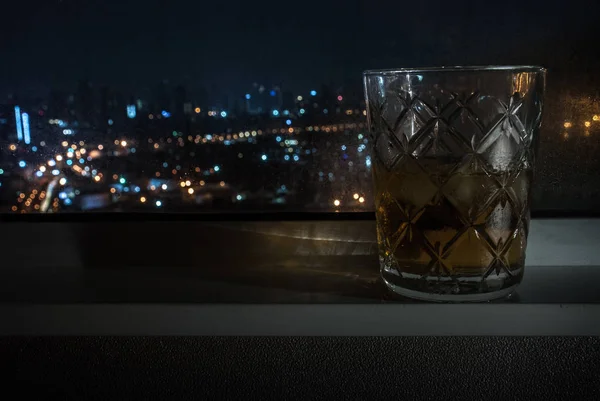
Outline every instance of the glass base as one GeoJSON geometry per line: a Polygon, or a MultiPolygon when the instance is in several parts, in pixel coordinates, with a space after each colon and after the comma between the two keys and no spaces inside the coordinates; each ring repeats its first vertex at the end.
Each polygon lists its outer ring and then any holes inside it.
{"type": "Polygon", "coordinates": [[[388,281],[383,276],[383,280],[389,290],[401,296],[422,301],[439,302],[486,302],[500,299],[508,297],[515,291],[519,284],[515,284],[497,291],[480,293],[461,294],[443,293],[430,293],[413,290],[398,286],[388,281]]]}
{"type": "Polygon", "coordinates": [[[441,276],[433,276],[425,277],[421,275],[408,273],[407,271],[401,272],[396,268],[396,263],[392,264],[381,258],[381,276],[388,289],[398,295],[418,300],[437,302],[484,302],[496,300],[507,297],[513,293],[523,278],[524,268],[515,269],[512,274],[504,272],[488,274],[485,278],[479,275],[441,276]]]}

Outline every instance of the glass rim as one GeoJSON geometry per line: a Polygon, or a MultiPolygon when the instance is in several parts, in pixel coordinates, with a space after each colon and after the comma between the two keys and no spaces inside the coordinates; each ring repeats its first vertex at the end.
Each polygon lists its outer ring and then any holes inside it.
{"type": "Polygon", "coordinates": [[[428,67],[406,68],[382,69],[372,69],[363,71],[363,76],[389,75],[407,73],[421,73],[444,72],[517,72],[515,73],[524,72],[544,73],[548,70],[545,67],[533,65],[490,65],[486,66],[448,66],[428,67]]]}

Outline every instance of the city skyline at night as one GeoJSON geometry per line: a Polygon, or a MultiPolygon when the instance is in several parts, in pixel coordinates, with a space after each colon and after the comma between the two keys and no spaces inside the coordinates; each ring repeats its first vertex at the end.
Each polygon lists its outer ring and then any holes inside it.
{"type": "Polygon", "coordinates": [[[332,210],[372,210],[370,147],[360,73],[366,69],[451,65],[538,64],[548,68],[545,114],[540,139],[539,179],[533,194],[539,208],[596,208],[600,203],[597,178],[600,125],[600,58],[597,53],[598,27],[594,20],[600,5],[574,0],[566,8],[560,0],[505,1],[501,10],[490,11],[487,4],[465,0],[450,3],[436,0],[423,4],[407,1],[381,4],[352,1],[341,4],[309,1],[291,4],[272,1],[248,2],[237,0],[207,4],[188,1],[136,0],[115,1],[31,0],[4,4],[5,21],[0,26],[0,52],[5,60],[0,78],[0,211],[21,213],[105,210],[123,211],[332,210]]]}
{"type": "MultiPolygon", "coordinates": [[[[240,100],[231,108],[209,106],[213,101],[207,98],[203,104],[191,98],[183,86],[158,85],[152,97],[125,96],[107,87],[96,87],[87,81],[80,81],[74,93],[56,92],[46,99],[1,105],[4,112],[0,117],[0,207],[4,212],[115,211],[186,211],[297,210],[372,210],[374,200],[371,194],[371,162],[365,105],[359,90],[332,90],[326,85],[313,85],[297,93],[257,84],[249,91],[236,97],[240,100]]],[[[546,206],[556,203],[551,176],[558,174],[573,174],[567,183],[575,185],[594,171],[596,162],[593,156],[582,157],[568,168],[555,163],[565,158],[553,153],[571,147],[581,155],[599,147],[600,104],[589,97],[562,94],[560,98],[549,100],[543,128],[541,170],[549,172],[540,189],[546,206]]]]}

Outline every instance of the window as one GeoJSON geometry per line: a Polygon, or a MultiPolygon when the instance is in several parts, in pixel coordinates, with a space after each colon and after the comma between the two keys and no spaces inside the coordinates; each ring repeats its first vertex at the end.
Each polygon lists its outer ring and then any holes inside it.
{"type": "Polygon", "coordinates": [[[365,69],[410,66],[484,64],[539,64],[548,67],[547,99],[541,137],[533,207],[537,210],[597,212],[600,208],[600,117],[598,35],[594,21],[599,5],[574,1],[566,9],[558,2],[503,2],[503,14],[489,11],[487,5],[468,1],[399,5],[350,2],[339,3],[307,2],[296,3],[231,1],[222,4],[187,1],[28,1],[5,3],[3,14],[9,16],[0,26],[2,63],[0,78],[0,211],[6,213],[183,211],[204,212],[253,211],[372,211],[370,158],[360,73],[365,69]]]}

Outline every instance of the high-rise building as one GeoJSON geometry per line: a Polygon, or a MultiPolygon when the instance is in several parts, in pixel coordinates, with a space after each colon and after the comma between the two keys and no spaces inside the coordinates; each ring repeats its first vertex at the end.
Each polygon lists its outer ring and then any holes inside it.
{"type": "Polygon", "coordinates": [[[209,105],[209,100],[208,93],[205,87],[202,86],[194,90],[194,97],[195,101],[194,103],[194,107],[199,107],[203,110],[207,109],[209,105]]]}
{"type": "Polygon", "coordinates": [[[171,99],[169,95],[168,86],[168,80],[163,80],[157,87],[155,94],[155,104],[158,106],[158,110],[153,110],[156,112],[161,113],[165,111],[170,113],[172,108],[171,99]]]}
{"type": "Polygon", "coordinates": [[[187,102],[187,92],[183,85],[178,85],[174,90],[174,107],[171,112],[175,118],[181,118],[184,114],[185,103],[187,102]]]}
{"type": "Polygon", "coordinates": [[[122,94],[107,86],[103,86],[100,90],[100,104],[99,121],[98,126],[103,129],[106,129],[115,124],[119,125],[123,123],[127,116],[127,104],[132,104],[133,100],[133,96],[129,98],[129,103],[125,102],[122,94]]]}
{"type": "Polygon", "coordinates": [[[316,103],[319,105],[318,108],[323,110],[327,110],[331,112],[335,110],[336,104],[336,96],[333,92],[330,85],[322,84],[319,92],[315,98],[316,103]]]}
{"type": "Polygon", "coordinates": [[[293,93],[290,91],[284,91],[282,94],[282,109],[292,111],[295,107],[295,99],[293,93]]]}
{"type": "Polygon", "coordinates": [[[231,107],[229,95],[225,94],[221,96],[220,100],[217,105],[217,108],[221,110],[229,111],[231,107]]]}
{"type": "Polygon", "coordinates": [[[0,104],[0,140],[6,140],[13,141],[16,136],[16,129],[14,123],[14,107],[8,104],[0,104]]]}
{"type": "Polygon", "coordinates": [[[110,96],[109,89],[106,85],[100,89],[100,112],[101,120],[99,124],[101,128],[106,129],[109,125],[109,121],[113,121],[111,115],[110,96]]]}
{"type": "Polygon", "coordinates": [[[80,125],[85,126],[94,126],[96,122],[94,112],[94,97],[93,88],[91,82],[85,80],[79,81],[76,97],[76,116],[80,125]]]}
{"type": "Polygon", "coordinates": [[[251,90],[245,94],[246,105],[247,113],[252,114],[271,113],[276,110],[279,112],[282,107],[282,93],[279,86],[275,86],[270,89],[261,84],[254,83],[251,90]]]}
{"type": "Polygon", "coordinates": [[[252,86],[252,89],[245,94],[246,104],[246,109],[247,113],[252,114],[260,114],[267,111],[267,107],[265,103],[265,99],[264,92],[265,94],[265,89],[264,85],[255,82],[252,86]]]}
{"type": "Polygon", "coordinates": [[[69,109],[67,99],[68,95],[64,92],[56,90],[51,90],[48,103],[48,117],[52,119],[60,119],[65,120],[69,119],[69,109]]]}

